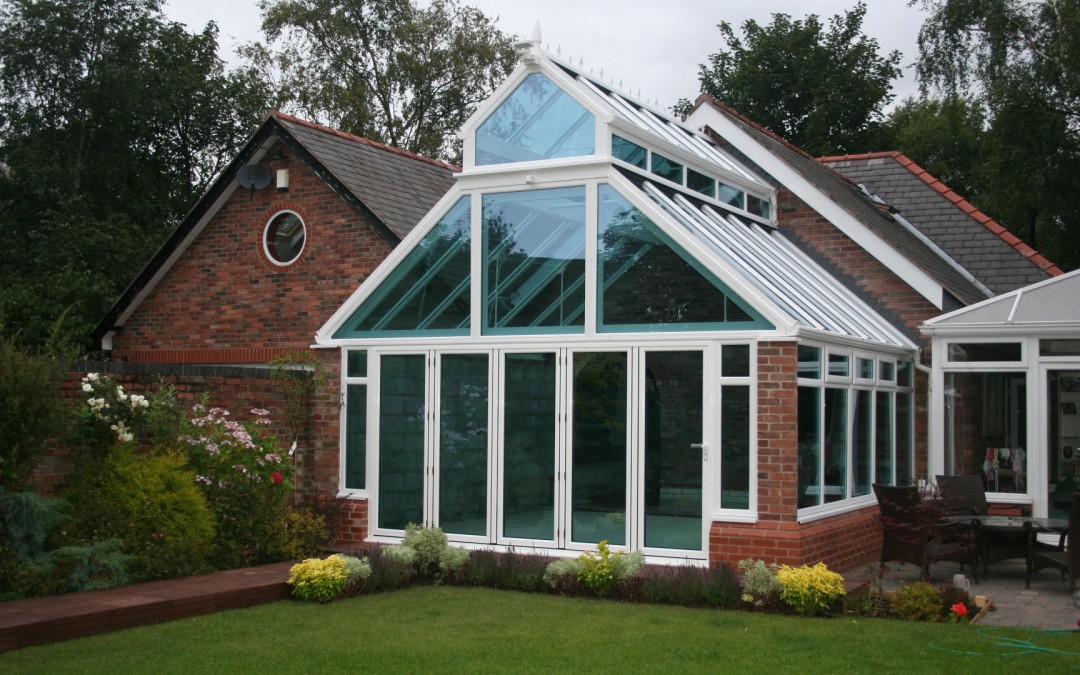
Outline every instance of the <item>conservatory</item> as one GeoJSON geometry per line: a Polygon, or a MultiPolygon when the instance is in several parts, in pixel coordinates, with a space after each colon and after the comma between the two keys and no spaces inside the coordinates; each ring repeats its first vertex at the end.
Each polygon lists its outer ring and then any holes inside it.
{"type": "Polygon", "coordinates": [[[1080,273],[1075,271],[927,321],[922,330],[933,340],[933,391],[943,392],[932,400],[931,474],[977,474],[983,477],[989,499],[998,503],[1018,505],[1036,516],[1067,518],[1072,495],[1080,486],[1080,307],[1074,298],[1080,297],[1080,273]]]}
{"type": "Polygon", "coordinates": [[[752,529],[767,520],[803,523],[872,505],[871,483],[909,482],[913,474],[914,343],[784,237],[777,228],[774,185],[702,133],[694,131],[541,50],[537,42],[519,43],[520,66],[462,129],[464,161],[455,185],[317,334],[317,344],[342,351],[341,497],[368,502],[370,541],[399,539],[408,523],[438,525],[458,544],[550,551],[586,549],[606,540],[613,548],[640,549],[653,559],[708,560],[713,525],[733,522],[752,529]]]}

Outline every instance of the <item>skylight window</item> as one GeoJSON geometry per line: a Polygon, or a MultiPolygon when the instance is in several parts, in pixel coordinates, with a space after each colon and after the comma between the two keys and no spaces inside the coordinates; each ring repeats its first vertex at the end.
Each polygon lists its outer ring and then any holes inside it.
{"type": "Polygon", "coordinates": [[[626,139],[613,134],[612,139],[612,154],[614,158],[624,161],[643,170],[647,169],[648,152],[646,148],[626,139]]]}
{"type": "Polygon", "coordinates": [[[683,165],[653,151],[652,155],[651,172],[670,181],[681,184],[683,181],[683,165]]]}
{"type": "Polygon", "coordinates": [[[479,127],[476,134],[476,165],[489,165],[591,155],[595,153],[595,119],[586,109],[543,74],[533,72],[514,91],[479,127]]]}

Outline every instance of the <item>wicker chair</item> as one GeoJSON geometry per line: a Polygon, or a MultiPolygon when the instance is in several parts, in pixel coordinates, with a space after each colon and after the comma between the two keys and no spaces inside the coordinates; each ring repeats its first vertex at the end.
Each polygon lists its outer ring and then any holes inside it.
{"type": "Polygon", "coordinates": [[[963,526],[943,527],[938,523],[945,510],[942,504],[923,501],[917,487],[900,487],[874,484],[873,489],[881,511],[882,537],[881,565],[888,561],[917,564],[920,568],[923,578],[928,578],[930,565],[939,561],[955,561],[960,563],[962,571],[965,564],[970,565],[973,578],[978,583],[977,560],[977,546],[969,528],[963,526]]]}
{"type": "Polygon", "coordinates": [[[986,515],[988,511],[988,505],[982,477],[976,474],[966,475],[936,475],[936,481],[942,498],[946,505],[946,510],[949,515],[986,515]]]}
{"type": "Polygon", "coordinates": [[[1080,572],[1080,494],[1074,494],[1067,529],[1060,537],[1057,547],[1047,548],[1037,542],[1033,535],[1029,539],[1031,545],[1026,580],[1026,587],[1030,587],[1031,574],[1039,570],[1048,568],[1059,569],[1063,579],[1069,582],[1071,590],[1076,591],[1076,580],[1080,572]]]}

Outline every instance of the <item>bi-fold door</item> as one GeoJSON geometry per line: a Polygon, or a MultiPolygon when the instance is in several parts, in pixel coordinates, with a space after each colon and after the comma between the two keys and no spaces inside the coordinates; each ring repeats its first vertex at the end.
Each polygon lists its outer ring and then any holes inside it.
{"type": "Polygon", "coordinates": [[[377,453],[373,498],[375,534],[396,534],[409,522],[437,524],[456,541],[548,548],[584,549],[604,540],[617,547],[641,548],[656,554],[703,555],[705,485],[702,478],[708,458],[705,415],[709,351],[705,349],[627,349],[599,350],[566,349],[526,351],[384,353],[379,357],[375,441],[377,453]]]}

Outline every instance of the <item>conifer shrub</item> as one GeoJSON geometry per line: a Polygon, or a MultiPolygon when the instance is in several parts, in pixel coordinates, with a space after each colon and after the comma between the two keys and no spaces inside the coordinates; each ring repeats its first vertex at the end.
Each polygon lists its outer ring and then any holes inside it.
{"type": "Polygon", "coordinates": [[[902,584],[900,588],[893,596],[891,603],[891,610],[897,618],[913,621],[935,621],[941,616],[944,608],[942,594],[932,585],[924,580],[915,582],[902,584]]]}

